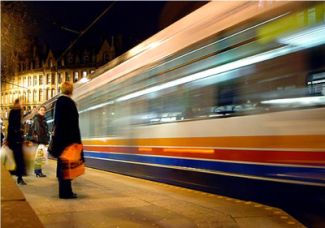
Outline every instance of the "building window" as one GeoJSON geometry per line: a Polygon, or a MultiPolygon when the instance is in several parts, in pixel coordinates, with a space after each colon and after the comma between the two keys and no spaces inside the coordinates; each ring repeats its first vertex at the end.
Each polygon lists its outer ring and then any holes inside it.
{"type": "Polygon", "coordinates": [[[62,82],[62,74],[60,73],[58,73],[58,83],[61,84],[62,82]]]}
{"type": "Polygon", "coordinates": [[[33,78],[34,82],[34,86],[38,85],[37,84],[37,76],[34,76],[33,78]]]}
{"type": "Polygon", "coordinates": [[[48,94],[48,90],[50,89],[46,89],[44,92],[45,100],[48,100],[49,99],[48,94]]]}
{"type": "Polygon", "coordinates": [[[51,83],[51,79],[50,74],[47,74],[46,78],[47,77],[46,83],[49,84],[51,83]]]}
{"type": "Polygon", "coordinates": [[[73,82],[74,82],[78,81],[79,77],[79,72],[74,72],[74,78],[73,82]]]}
{"type": "Polygon", "coordinates": [[[43,92],[41,88],[39,91],[39,100],[40,102],[43,101],[43,92]]]}
{"type": "Polygon", "coordinates": [[[37,90],[34,90],[33,95],[33,102],[37,102],[37,90]]]}
{"type": "Polygon", "coordinates": [[[39,75],[39,84],[40,86],[43,85],[43,75],[39,75]]]}
{"type": "Polygon", "coordinates": [[[51,90],[51,96],[52,98],[55,94],[55,89],[53,87],[51,90]]]}
{"type": "Polygon", "coordinates": [[[51,75],[51,79],[52,85],[55,84],[55,73],[52,73],[51,75]]]}
{"type": "Polygon", "coordinates": [[[82,73],[82,77],[87,77],[87,71],[83,71],[82,73]]]}
{"type": "Polygon", "coordinates": [[[65,81],[70,81],[70,74],[71,73],[67,72],[65,74],[65,81]]]}
{"type": "Polygon", "coordinates": [[[50,99],[51,97],[51,89],[47,89],[47,99],[50,99]]]}
{"type": "Polygon", "coordinates": [[[28,90],[28,103],[31,103],[32,101],[32,94],[30,90],[28,90]]]}
{"type": "Polygon", "coordinates": [[[27,86],[27,81],[25,76],[23,79],[23,84],[26,88],[27,86]]]}
{"type": "Polygon", "coordinates": [[[25,103],[27,103],[27,101],[26,92],[23,92],[23,98],[25,103]]]}
{"type": "Polygon", "coordinates": [[[28,86],[31,86],[32,82],[31,81],[31,76],[29,76],[28,79],[28,86]]]}

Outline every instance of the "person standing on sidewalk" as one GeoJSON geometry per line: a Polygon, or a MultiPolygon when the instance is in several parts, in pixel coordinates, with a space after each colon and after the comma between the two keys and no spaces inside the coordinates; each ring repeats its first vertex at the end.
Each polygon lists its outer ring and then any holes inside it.
{"type": "Polygon", "coordinates": [[[17,183],[22,185],[26,185],[26,184],[22,177],[26,175],[26,171],[22,148],[24,139],[23,137],[22,116],[22,108],[23,106],[21,98],[17,98],[14,102],[12,109],[10,111],[8,121],[8,129],[7,140],[8,146],[13,152],[14,158],[16,165],[15,174],[17,177],[17,183]]]}
{"type": "MultiPolygon", "coordinates": [[[[54,130],[52,138],[52,141],[49,146],[49,153],[57,158],[57,175],[59,186],[59,198],[68,199],[77,198],[77,194],[73,193],[70,179],[64,179],[64,165],[63,161],[60,157],[63,152],[65,148],[74,143],[81,144],[81,137],[79,125],[79,116],[77,108],[75,102],[71,98],[73,91],[73,84],[67,81],[66,81],[61,84],[61,90],[62,94],[57,100],[55,105],[54,118],[54,130]]],[[[84,161],[83,152],[81,155],[84,161]]]]}
{"type": "Polygon", "coordinates": [[[42,171],[42,167],[45,163],[47,159],[47,150],[46,146],[49,142],[49,138],[48,125],[45,118],[46,108],[45,106],[40,106],[38,113],[34,116],[33,121],[32,129],[33,133],[33,139],[34,143],[38,144],[36,151],[36,154],[34,164],[34,170],[36,177],[46,177],[46,176],[42,171]]]}

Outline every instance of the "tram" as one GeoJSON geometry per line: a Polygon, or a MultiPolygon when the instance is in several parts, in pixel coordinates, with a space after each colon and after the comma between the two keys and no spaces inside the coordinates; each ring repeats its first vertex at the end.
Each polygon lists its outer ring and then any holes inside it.
{"type": "MultiPolygon", "coordinates": [[[[325,187],[325,2],[241,1],[210,2],[161,31],[97,71],[91,80],[75,89],[73,97],[78,106],[82,138],[87,166],[148,179],[182,185],[217,189],[223,184],[220,180],[230,179],[234,181],[249,180],[281,184],[325,187]]],[[[51,122],[51,111],[47,118],[51,122]]]]}

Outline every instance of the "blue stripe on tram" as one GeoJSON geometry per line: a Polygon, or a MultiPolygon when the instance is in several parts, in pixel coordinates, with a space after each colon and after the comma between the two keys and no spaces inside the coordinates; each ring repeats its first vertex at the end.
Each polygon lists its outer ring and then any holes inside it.
{"type": "Polygon", "coordinates": [[[287,179],[299,181],[315,182],[325,184],[325,168],[313,167],[303,167],[271,165],[255,164],[249,164],[226,162],[219,161],[197,160],[185,158],[166,157],[129,154],[119,154],[88,151],[84,151],[85,157],[109,159],[119,161],[139,162],[140,163],[160,165],[170,166],[174,166],[200,169],[212,171],[218,171],[227,173],[231,173],[243,175],[248,175],[281,179],[287,179]]]}

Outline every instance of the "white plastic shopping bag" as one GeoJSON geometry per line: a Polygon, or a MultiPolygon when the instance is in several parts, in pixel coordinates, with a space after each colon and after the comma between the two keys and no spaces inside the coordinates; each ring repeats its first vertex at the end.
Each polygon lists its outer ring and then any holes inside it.
{"type": "Polygon", "coordinates": [[[39,145],[36,150],[35,155],[35,167],[41,168],[46,164],[48,160],[48,156],[47,147],[43,144],[39,144],[39,145]]]}
{"type": "Polygon", "coordinates": [[[16,166],[16,164],[14,158],[13,151],[6,145],[2,145],[1,150],[1,159],[4,165],[7,170],[11,171],[15,170],[16,166]]]}

